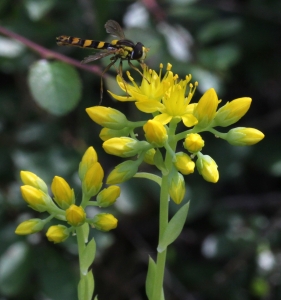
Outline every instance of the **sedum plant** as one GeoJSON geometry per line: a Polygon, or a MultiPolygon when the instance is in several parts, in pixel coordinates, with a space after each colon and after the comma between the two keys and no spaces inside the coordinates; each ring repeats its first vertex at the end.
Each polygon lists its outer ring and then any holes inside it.
{"type": "Polygon", "coordinates": [[[101,190],[104,175],[102,167],[98,162],[95,150],[91,146],[85,153],[79,166],[79,175],[82,187],[82,198],[78,203],[73,191],[64,179],[55,175],[51,188],[54,198],[49,196],[45,182],[34,174],[27,171],[21,171],[21,177],[24,184],[21,188],[23,198],[32,209],[50,214],[46,219],[31,219],[20,224],[16,230],[17,234],[29,234],[40,231],[52,219],[57,219],[63,223],[49,227],[46,234],[49,241],[57,243],[62,242],[71,234],[76,234],[79,253],[80,279],[78,286],[78,300],[91,300],[94,292],[94,275],[88,270],[94,259],[95,240],[88,241],[89,227],[105,231],[113,229],[117,226],[117,219],[110,214],[101,213],[92,218],[88,218],[85,209],[90,205],[105,207],[113,204],[120,194],[120,188],[116,185],[136,177],[155,182],[159,187],[159,234],[156,260],[149,256],[146,283],[146,293],[149,300],[165,300],[163,285],[166,258],[168,247],[180,235],[188,214],[189,202],[183,204],[174,215],[170,218],[169,205],[170,199],[177,204],[182,204],[185,194],[185,177],[197,171],[205,181],[216,183],[219,179],[218,167],[214,159],[205,153],[205,144],[202,133],[207,131],[235,146],[248,146],[256,144],[264,138],[264,134],[255,128],[236,127],[222,133],[217,127],[227,127],[235,123],[246,114],[251,104],[251,98],[243,97],[224,104],[218,97],[214,88],[207,90],[197,103],[193,99],[198,83],[191,84],[191,74],[182,79],[172,72],[172,67],[169,63],[164,74],[162,63],[158,73],[143,65],[143,78],[139,86],[127,71],[130,84],[117,74],[117,82],[126,95],[122,96],[109,92],[116,100],[124,102],[133,101],[135,106],[148,117],[143,120],[130,120],[121,112],[113,108],[101,106],[95,106],[86,109],[88,115],[96,123],[102,126],[100,136],[106,153],[124,158],[124,162],[116,166],[107,177],[108,188],[101,190]],[[144,162],[155,167],[153,172],[138,172],[140,165],[144,162]],[[185,151],[177,151],[180,147],[185,151]]]}

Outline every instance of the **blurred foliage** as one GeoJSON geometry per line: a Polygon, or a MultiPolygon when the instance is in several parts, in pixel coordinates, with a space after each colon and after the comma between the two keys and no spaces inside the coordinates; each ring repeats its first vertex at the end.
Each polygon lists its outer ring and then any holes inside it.
{"type": "MultiPolygon", "coordinates": [[[[42,55],[9,36],[0,36],[0,227],[0,300],[77,299],[75,290],[78,277],[76,250],[74,239],[58,245],[48,243],[43,233],[25,237],[15,236],[14,231],[18,222],[38,215],[26,206],[19,193],[19,170],[31,170],[50,184],[54,175],[63,176],[79,194],[77,170],[80,159],[87,146],[94,145],[107,174],[121,159],[107,156],[102,149],[98,128],[85,113],[85,108],[98,104],[100,95],[100,73],[107,62],[96,62],[91,71],[64,64],[53,53],[63,54],[78,61],[91,54],[90,50],[68,47],[57,47],[55,37],[63,34],[98,40],[109,39],[103,27],[107,20],[114,19],[124,26],[127,37],[141,42],[150,48],[147,64],[158,71],[159,63],[172,63],[174,72],[183,77],[190,72],[199,83],[196,99],[209,87],[215,87],[223,103],[242,96],[253,97],[251,109],[238,125],[257,128],[265,133],[265,138],[260,144],[247,148],[231,146],[206,134],[204,153],[212,156],[219,166],[220,180],[216,185],[205,182],[198,174],[187,176],[187,199],[191,199],[188,221],[180,237],[169,248],[167,274],[165,282],[166,300],[232,300],[281,299],[281,233],[281,179],[281,138],[281,2],[277,0],[240,0],[212,1],[204,0],[128,1],[98,0],[94,1],[40,0],[0,0],[1,26],[45,48],[42,55]]],[[[157,244],[158,208],[158,186],[134,178],[129,184],[123,184],[121,197],[114,208],[119,220],[118,228],[110,233],[94,233],[98,247],[97,258],[93,267],[99,299],[122,300],[145,299],[144,284],[149,255],[154,257],[157,244]]],[[[122,110],[132,120],[142,116],[131,103],[117,103],[104,92],[103,105],[122,110]]],[[[113,79],[116,73],[113,67],[105,79],[108,88],[117,92],[113,79]]],[[[171,203],[171,209],[175,211],[175,204],[171,203]]],[[[143,171],[150,167],[143,165],[143,171]]],[[[134,77],[139,77],[130,70],[134,77]]]]}

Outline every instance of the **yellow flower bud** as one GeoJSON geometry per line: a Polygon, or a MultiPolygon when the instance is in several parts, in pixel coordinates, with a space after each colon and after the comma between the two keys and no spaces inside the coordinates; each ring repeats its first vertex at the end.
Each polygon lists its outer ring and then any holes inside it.
{"type": "Polygon", "coordinates": [[[244,98],[239,98],[227,103],[217,111],[217,112],[214,119],[214,125],[216,126],[220,126],[225,127],[233,124],[238,121],[238,120],[244,116],[250,107],[252,99],[247,97],[242,97],[244,98]]]}
{"type": "Polygon", "coordinates": [[[97,202],[100,207],[107,207],[115,203],[116,199],[120,196],[121,190],[119,186],[113,186],[113,185],[109,187],[102,190],[97,196],[97,202]]]}
{"type": "Polygon", "coordinates": [[[56,225],[49,227],[49,228],[46,234],[47,237],[50,242],[59,243],[65,241],[69,236],[69,232],[67,227],[62,225],[56,225]]]}
{"type": "Polygon", "coordinates": [[[163,124],[157,121],[153,120],[148,120],[146,124],[143,127],[145,134],[145,136],[148,142],[157,147],[161,147],[164,146],[165,142],[166,142],[168,137],[166,129],[163,124]]]}
{"type": "Polygon", "coordinates": [[[214,118],[216,113],[217,108],[219,101],[216,93],[214,89],[212,88],[208,90],[207,90],[200,99],[197,105],[194,110],[193,115],[197,118],[198,122],[199,123],[195,126],[199,128],[204,128],[208,127],[214,118]]]}
{"type": "Polygon", "coordinates": [[[116,166],[112,172],[109,175],[106,182],[108,184],[116,184],[124,182],[128,180],[136,174],[138,170],[138,166],[140,166],[134,161],[128,160],[116,166]]]}
{"type": "Polygon", "coordinates": [[[184,143],[184,148],[188,150],[188,151],[192,153],[196,153],[199,151],[201,151],[204,146],[204,141],[200,135],[196,133],[191,133],[186,136],[184,143]]]}
{"type": "Polygon", "coordinates": [[[54,198],[55,201],[59,207],[65,210],[66,209],[71,205],[75,203],[75,198],[73,189],[71,189],[67,182],[61,177],[57,176],[55,176],[52,183],[51,188],[54,198]]]}
{"type": "Polygon", "coordinates": [[[21,171],[20,174],[21,179],[24,184],[27,185],[33,186],[33,187],[43,191],[44,193],[48,193],[48,189],[46,183],[39,177],[35,174],[31,172],[27,171],[21,171]]]}
{"type": "Polygon", "coordinates": [[[205,180],[209,182],[215,183],[217,182],[219,178],[218,167],[215,161],[209,156],[200,154],[196,162],[196,166],[198,171],[200,175],[202,175],[205,180]]]}
{"type": "Polygon", "coordinates": [[[135,155],[149,145],[147,142],[143,141],[138,141],[132,138],[126,137],[122,137],[118,138],[112,138],[106,141],[102,145],[106,153],[122,157],[130,157],[135,155]]]}
{"type": "Polygon", "coordinates": [[[175,165],[178,171],[180,171],[183,175],[187,175],[192,173],[194,172],[195,164],[190,157],[190,156],[185,153],[181,152],[177,153],[176,154],[176,160],[175,165]]]}
{"type": "Polygon", "coordinates": [[[118,221],[112,214],[106,213],[99,213],[101,214],[97,214],[93,219],[93,221],[91,224],[93,227],[99,230],[104,231],[108,231],[116,228],[117,226],[118,221]]]}
{"type": "Polygon", "coordinates": [[[107,128],[102,128],[102,129],[99,136],[101,139],[101,140],[105,141],[111,138],[117,137],[128,136],[131,129],[130,127],[125,127],[125,128],[118,130],[111,129],[107,128]]]}
{"type": "Polygon", "coordinates": [[[240,146],[248,146],[253,145],[259,142],[264,138],[264,134],[260,131],[256,129],[252,128],[239,127],[232,129],[226,134],[226,139],[231,145],[240,146]]]}
{"type": "Polygon", "coordinates": [[[66,211],[66,219],[70,225],[74,226],[78,226],[82,225],[85,221],[86,218],[86,214],[84,210],[81,206],[77,206],[74,204],[73,203],[66,211]]]}
{"type": "Polygon", "coordinates": [[[28,204],[31,208],[37,211],[42,212],[46,211],[51,201],[49,200],[49,196],[47,195],[42,191],[36,188],[29,185],[23,185],[25,186],[21,186],[21,193],[23,198],[28,204]]]}
{"type": "Polygon", "coordinates": [[[21,235],[25,235],[32,234],[38,232],[42,230],[44,226],[44,222],[40,219],[30,219],[19,224],[17,227],[15,231],[16,234],[21,235]]]}
{"type": "Polygon", "coordinates": [[[92,197],[98,193],[102,186],[104,176],[104,172],[102,166],[97,162],[90,167],[86,173],[83,181],[82,182],[82,187],[83,191],[88,197],[92,197]]]}
{"type": "Polygon", "coordinates": [[[98,161],[98,157],[96,152],[94,148],[93,147],[89,147],[85,152],[79,165],[79,172],[78,170],[80,180],[83,181],[85,175],[88,170],[92,165],[98,161]]]}
{"type": "Polygon", "coordinates": [[[157,151],[153,148],[151,149],[149,149],[145,154],[144,158],[144,162],[148,163],[146,164],[154,165],[154,156],[156,152],[157,151]]]}
{"type": "Polygon", "coordinates": [[[112,129],[122,129],[127,126],[128,122],[125,115],[119,111],[115,109],[108,107],[99,106],[96,106],[88,108],[87,107],[86,111],[92,120],[98,124],[104,127],[105,127],[112,129]]]}
{"type": "Polygon", "coordinates": [[[180,173],[176,172],[172,172],[169,182],[169,194],[171,198],[176,204],[180,204],[182,201],[184,197],[185,193],[185,182],[183,177],[180,173]]]}

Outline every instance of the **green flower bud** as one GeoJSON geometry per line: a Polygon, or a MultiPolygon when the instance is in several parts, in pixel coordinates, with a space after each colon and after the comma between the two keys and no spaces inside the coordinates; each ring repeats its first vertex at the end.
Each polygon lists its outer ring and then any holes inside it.
{"type": "Polygon", "coordinates": [[[21,235],[26,235],[35,233],[41,231],[43,228],[45,223],[40,219],[30,219],[19,224],[16,229],[15,232],[16,234],[21,235]]]}

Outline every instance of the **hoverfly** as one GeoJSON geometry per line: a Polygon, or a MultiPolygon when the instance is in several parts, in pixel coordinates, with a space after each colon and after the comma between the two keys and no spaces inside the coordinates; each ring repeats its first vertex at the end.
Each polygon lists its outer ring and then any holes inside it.
{"type": "Polygon", "coordinates": [[[112,55],[110,64],[106,67],[102,73],[101,78],[101,103],[103,96],[103,76],[119,58],[120,60],[119,69],[117,70],[118,74],[122,77],[122,62],[127,59],[129,66],[144,76],[131,62],[133,60],[138,60],[141,64],[143,63],[149,48],[144,47],[143,43],[137,42],[136,44],[130,40],[126,39],[122,29],[120,25],[116,21],[112,20],[108,20],[105,25],[106,32],[117,38],[117,39],[107,42],[84,39],[79,38],[70,36],[65,36],[63,35],[56,38],[57,44],[60,46],[75,46],[83,48],[88,48],[98,50],[102,50],[102,52],[86,57],[81,63],[87,63],[101,59],[107,56],[112,55]]]}

